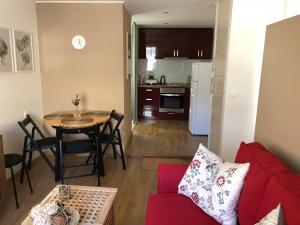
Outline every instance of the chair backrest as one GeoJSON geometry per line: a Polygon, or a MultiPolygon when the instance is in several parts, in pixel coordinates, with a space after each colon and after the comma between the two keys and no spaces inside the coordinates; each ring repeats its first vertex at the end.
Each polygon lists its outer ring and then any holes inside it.
{"type": "Polygon", "coordinates": [[[103,133],[107,127],[108,126],[109,126],[110,132],[110,134],[114,137],[116,132],[119,132],[119,127],[122,122],[122,121],[124,117],[124,116],[118,113],[114,110],[111,111],[113,112],[111,112],[109,121],[106,123],[102,131],[103,133]],[[114,124],[114,128],[113,126],[114,124]]]}
{"type": "Polygon", "coordinates": [[[27,114],[25,119],[21,121],[18,122],[19,125],[25,134],[25,138],[29,139],[31,144],[34,145],[36,145],[35,139],[34,138],[35,134],[35,130],[40,136],[40,137],[44,139],[45,137],[41,130],[39,128],[30,116],[30,115],[27,114]],[[30,129],[31,127],[31,131],[30,133],[30,129]]]}

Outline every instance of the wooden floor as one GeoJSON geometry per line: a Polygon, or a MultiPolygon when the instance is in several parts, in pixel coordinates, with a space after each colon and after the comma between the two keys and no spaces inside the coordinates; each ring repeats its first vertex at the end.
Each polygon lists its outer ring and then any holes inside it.
{"type": "Polygon", "coordinates": [[[188,125],[186,121],[163,121],[143,120],[138,122],[135,128],[134,134],[129,142],[126,150],[126,154],[133,156],[141,156],[139,155],[148,156],[165,157],[184,158],[192,158],[196,151],[200,142],[205,146],[207,146],[208,138],[207,136],[192,136],[187,128],[188,125]]]}
{"type": "MultiPolygon", "coordinates": [[[[143,165],[143,155],[152,155],[156,156],[161,155],[174,157],[180,155],[190,157],[195,152],[200,141],[205,141],[204,137],[191,137],[187,130],[185,122],[176,122],[160,121],[156,122],[144,121],[137,124],[134,134],[129,144],[126,149],[128,155],[126,160],[127,166],[127,170],[123,170],[119,159],[115,160],[108,154],[105,158],[105,164],[106,176],[101,179],[101,186],[112,187],[118,188],[118,193],[116,201],[116,225],[143,225],[145,216],[148,195],[157,191],[157,178],[156,171],[151,169],[146,169],[143,165]]],[[[34,162],[33,167],[30,171],[30,175],[35,193],[31,195],[26,181],[21,186],[17,181],[20,206],[19,210],[15,209],[15,205],[13,197],[12,188],[10,193],[8,193],[8,199],[1,205],[0,216],[0,225],[12,225],[19,224],[25,218],[32,207],[40,202],[56,185],[52,174],[42,159],[39,158],[34,162]]],[[[97,182],[96,176],[80,178],[66,181],[69,184],[87,185],[96,186],[97,182]]],[[[179,164],[183,162],[183,159],[178,159],[179,164]]],[[[171,161],[176,163],[176,159],[171,161]]]]}

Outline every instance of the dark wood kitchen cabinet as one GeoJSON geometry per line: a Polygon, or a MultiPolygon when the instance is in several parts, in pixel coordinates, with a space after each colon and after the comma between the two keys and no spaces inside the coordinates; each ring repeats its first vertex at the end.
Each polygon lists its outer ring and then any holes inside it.
{"type": "Polygon", "coordinates": [[[160,102],[160,88],[158,87],[148,88],[150,87],[139,87],[138,90],[138,115],[139,119],[148,119],[169,120],[188,120],[189,116],[190,96],[190,88],[185,88],[184,101],[184,111],[183,113],[173,112],[159,112],[160,102]]]}
{"type": "Polygon", "coordinates": [[[201,59],[212,59],[213,32],[213,28],[141,28],[139,31],[139,58],[144,59],[146,58],[146,47],[150,47],[155,48],[155,59],[172,58],[178,58],[201,59]]]}
{"type": "Polygon", "coordinates": [[[189,30],[188,39],[188,43],[187,47],[188,51],[188,58],[193,59],[212,59],[213,43],[213,29],[209,28],[202,28],[200,29],[191,29],[189,30]]]}
{"type": "Polygon", "coordinates": [[[158,88],[138,87],[138,117],[141,119],[146,118],[150,118],[157,119],[159,113],[160,89],[158,88]]]}

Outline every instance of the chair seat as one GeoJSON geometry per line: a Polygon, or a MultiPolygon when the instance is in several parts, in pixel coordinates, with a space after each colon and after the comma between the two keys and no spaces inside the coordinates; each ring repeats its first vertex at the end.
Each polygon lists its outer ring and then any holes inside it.
{"type": "Polygon", "coordinates": [[[86,153],[90,152],[93,147],[92,142],[88,139],[82,139],[84,140],[79,140],[64,142],[64,149],[63,153],[66,154],[75,154],[86,153]]]}
{"type": "Polygon", "coordinates": [[[5,168],[9,168],[19,164],[22,163],[23,158],[22,155],[16,154],[5,154],[4,156],[5,164],[5,168]]]}
{"type": "Polygon", "coordinates": [[[53,147],[55,147],[57,142],[57,141],[56,137],[49,137],[47,138],[36,140],[36,142],[41,148],[42,149],[47,149],[53,147]]]}

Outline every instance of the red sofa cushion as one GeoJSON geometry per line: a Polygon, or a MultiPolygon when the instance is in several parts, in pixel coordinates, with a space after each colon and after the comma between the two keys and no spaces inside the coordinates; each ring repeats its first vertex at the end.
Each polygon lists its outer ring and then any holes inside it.
{"type": "Polygon", "coordinates": [[[150,195],[148,201],[146,220],[145,225],[219,225],[219,223],[209,216],[192,202],[189,198],[175,193],[164,193],[160,194],[150,195]]]}
{"type": "Polygon", "coordinates": [[[267,150],[264,146],[257,142],[246,144],[242,142],[238,151],[235,162],[239,163],[243,163],[250,162],[250,168],[246,177],[245,181],[240,197],[238,205],[238,219],[241,225],[253,225],[256,221],[256,219],[259,207],[264,194],[265,188],[271,176],[277,173],[282,172],[289,172],[289,168],[274,155],[267,150]]]}
{"type": "Polygon", "coordinates": [[[158,193],[177,193],[178,191],[178,186],[187,169],[189,165],[184,164],[180,165],[176,164],[160,164],[158,170],[158,193]]]}
{"type": "Polygon", "coordinates": [[[286,174],[278,174],[272,177],[266,187],[264,196],[261,202],[257,217],[257,221],[259,221],[265,216],[280,203],[282,204],[283,212],[284,212],[285,220],[287,225],[300,225],[300,215],[299,211],[300,207],[300,175],[289,173],[286,174]]]}

